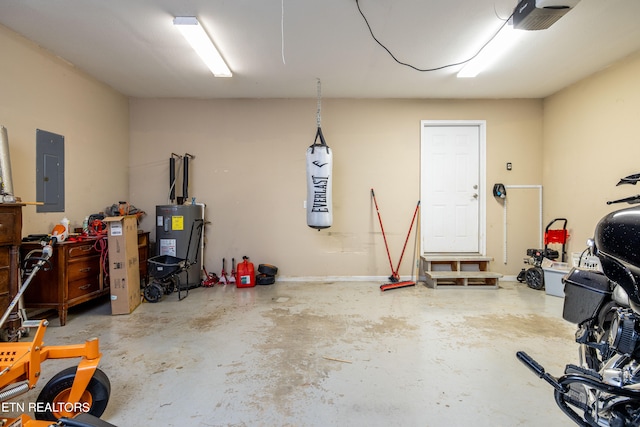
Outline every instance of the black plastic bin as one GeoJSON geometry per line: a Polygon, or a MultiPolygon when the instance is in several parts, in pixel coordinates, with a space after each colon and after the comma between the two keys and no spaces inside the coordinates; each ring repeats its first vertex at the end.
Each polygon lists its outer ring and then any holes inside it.
{"type": "Polygon", "coordinates": [[[153,278],[160,279],[165,278],[174,273],[178,272],[183,266],[185,260],[169,255],[160,255],[148,259],[147,261],[149,269],[149,273],[153,278]]]}
{"type": "Polygon", "coordinates": [[[563,279],[565,297],[563,311],[563,318],[568,321],[578,324],[595,316],[598,310],[603,303],[606,297],[612,293],[610,283],[608,279],[602,274],[596,271],[573,268],[563,279]]]}

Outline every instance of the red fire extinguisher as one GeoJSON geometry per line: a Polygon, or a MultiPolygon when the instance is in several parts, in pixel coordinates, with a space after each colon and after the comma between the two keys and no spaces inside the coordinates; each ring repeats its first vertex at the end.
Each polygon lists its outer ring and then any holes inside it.
{"type": "Polygon", "coordinates": [[[253,263],[249,262],[249,258],[247,256],[243,256],[243,261],[237,265],[235,279],[236,277],[236,287],[238,288],[255,287],[256,283],[254,267],[253,263]]]}

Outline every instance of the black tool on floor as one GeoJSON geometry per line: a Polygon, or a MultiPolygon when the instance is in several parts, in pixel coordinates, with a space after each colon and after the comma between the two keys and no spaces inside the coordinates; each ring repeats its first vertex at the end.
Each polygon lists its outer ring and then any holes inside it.
{"type": "Polygon", "coordinates": [[[81,413],[73,418],[69,418],[63,417],[59,419],[58,425],[70,427],[117,427],[112,424],[98,418],[88,413],[81,413]]]}

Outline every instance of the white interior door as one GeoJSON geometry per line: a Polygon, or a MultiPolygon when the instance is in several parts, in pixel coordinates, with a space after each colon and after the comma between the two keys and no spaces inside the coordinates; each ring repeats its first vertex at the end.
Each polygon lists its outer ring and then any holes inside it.
{"type": "Polygon", "coordinates": [[[421,135],[421,247],[423,253],[466,253],[483,254],[485,249],[484,238],[484,128],[484,122],[439,122],[423,121],[421,135]]]}

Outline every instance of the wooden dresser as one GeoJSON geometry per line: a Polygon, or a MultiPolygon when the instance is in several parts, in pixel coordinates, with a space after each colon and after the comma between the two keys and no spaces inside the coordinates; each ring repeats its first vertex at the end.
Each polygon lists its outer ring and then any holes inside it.
{"type": "MultiPolygon", "coordinates": [[[[68,309],[76,305],[102,296],[110,293],[109,284],[104,282],[101,270],[101,253],[97,239],[84,240],[86,241],[56,243],[53,247],[53,255],[50,260],[52,265],[51,271],[40,270],[24,293],[24,307],[29,308],[48,308],[57,310],[61,327],[66,324],[68,309]]],[[[22,243],[21,251],[23,259],[29,251],[40,247],[39,243],[22,243]]],[[[106,239],[103,243],[105,252],[107,249],[106,239]]]]}
{"type": "MultiPolygon", "coordinates": [[[[2,316],[17,293],[19,285],[18,279],[19,269],[18,267],[19,259],[18,255],[20,246],[22,229],[22,204],[0,204],[0,316],[2,316]]],[[[4,340],[14,341],[17,340],[17,331],[20,325],[16,307],[9,316],[6,322],[1,329],[1,335],[4,340]]]]}

